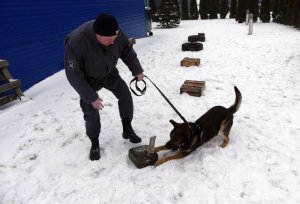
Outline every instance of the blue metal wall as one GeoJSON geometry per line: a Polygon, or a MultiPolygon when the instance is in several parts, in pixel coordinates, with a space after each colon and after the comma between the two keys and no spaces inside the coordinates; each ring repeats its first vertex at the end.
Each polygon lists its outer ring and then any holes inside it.
{"type": "Polygon", "coordinates": [[[145,15],[145,6],[144,1],[140,0],[66,0],[54,0],[50,1],[40,0],[0,0],[0,59],[6,59],[10,62],[9,70],[14,77],[22,81],[22,90],[26,90],[33,85],[63,68],[63,42],[64,36],[84,22],[95,18],[100,12],[107,12],[115,16],[119,22],[120,26],[129,37],[141,38],[147,36],[147,31],[145,15]]]}

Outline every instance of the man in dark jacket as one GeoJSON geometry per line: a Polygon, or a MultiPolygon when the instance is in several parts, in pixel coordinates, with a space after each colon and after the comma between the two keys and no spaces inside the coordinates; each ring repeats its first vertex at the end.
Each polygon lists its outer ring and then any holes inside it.
{"type": "Polygon", "coordinates": [[[116,66],[119,57],[126,64],[132,73],[138,80],[142,80],[144,76],[142,68],[136,54],[126,36],[119,27],[118,23],[114,17],[104,13],[97,16],[96,20],[89,21],[81,25],[65,37],[65,56],[64,56],[66,76],[72,86],[80,96],[80,105],[83,111],[86,128],[86,133],[92,143],[89,156],[90,160],[100,160],[99,136],[101,127],[99,111],[103,108],[103,100],[98,96],[97,91],[103,88],[107,89],[113,93],[118,100],[119,111],[123,127],[123,138],[128,139],[133,143],[137,143],[141,142],[141,138],[137,136],[132,127],[131,122],[133,118],[133,103],[131,95],[127,85],[120,76],[116,66]]]}

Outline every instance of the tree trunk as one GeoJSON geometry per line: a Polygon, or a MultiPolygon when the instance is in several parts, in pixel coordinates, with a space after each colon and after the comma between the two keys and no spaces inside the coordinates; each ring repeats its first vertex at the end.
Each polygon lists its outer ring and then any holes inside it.
{"type": "Polygon", "coordinates": [[[232,18],[236,18],[237,4],[237,0],[231,0],[230,12],[230,16],[228,17],[232,18]]]}
{"type": "Polygon", "coordinates": [[[188,0],[182,0],[181,7],[181,19],[183,20],[187,20],[189,19],[188,8],[188,0]]]}
{"type": "Polygon", "coordinates": [[[229,7],[228,9],[228,0],[221,0],[220,3],[220,17],[221,19],[225,19],[227,15],[229,7]]]}
{"type": "Polygon", "coordinates": [[[264,23],[270,22],[270,0],[262,0],[261,5],[260,14],[260,18],[263,23],[264,23]]]}
{"type": "Polygon", "coordinates": [[[237,10],[237,14],[236,19],[238,22],[238,23],[242,23],[245,22],[246,18],[247,2],[247,0],[238,0],[237,10]]]}
{"type": "Polygon", "coordinates": [[[199,11],[199,12],[201,19],[208,19],[208,0],[200,0],[199,11]]]}
{"type": "Polygon", "coordinates": [[[197,20],[199,18],[197,4],[196,0],[190,0],[190,19],[195,20],[197,20]]]}

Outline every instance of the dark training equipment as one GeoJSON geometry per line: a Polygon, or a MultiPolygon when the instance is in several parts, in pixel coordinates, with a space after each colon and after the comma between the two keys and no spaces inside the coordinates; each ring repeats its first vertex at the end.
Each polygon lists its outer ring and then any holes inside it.
{"type": "Polygon", "coordinates": [[[188,36],[188,41],[191,42],[195,42],[200,41],[201,42],[205,42],[205,34],[203,33],[198,33],[198,35],[192,35],[188,36]]]}
{"type": "Polygon", "coordinates": [[[201,43],[195,43],[197,42],[193,43],[191,42],[189,43],[183,43],[182,46],[182,51],[198,51],[203,50],[203,44],[201,43]]]}
{"type": "Polygon", "coordinates": [[[198,41],[205,42],[205,33],[198,33],[198,36],[200,40],[198,41]]]}
{"type": "Polygon", "coordinates": [[[144,146],[140,146],[132,148],[129,151],[129,157],[130,159],[138,169],[143,168],[147,166],[154,165],[155,163],[158,159],[158,154],[156,153],[152,153],[148,154],[148,151],[147,151],[149,147],[148,145],[142,145],[144,146]]]}
{"type": "Polygon", "coordinates": [[[129,158],[134,164],[138,169],[143,168],[152,165],[156,164],[155,163],[158,159],[158,154],[154,152],[154,148],[155,138],[157,137],[152,137],[151,136],[149,145],[144,145],[136,147],[129,149],[129,155],[128,153],[129,158]]]}

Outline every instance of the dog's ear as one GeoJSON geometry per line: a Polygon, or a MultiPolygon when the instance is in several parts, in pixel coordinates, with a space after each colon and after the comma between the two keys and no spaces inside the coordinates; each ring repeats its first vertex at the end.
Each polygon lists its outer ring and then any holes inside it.
{"type": "Polygon", "coordinates": [[[177,123],[173,120],[171,118],[170,123],[175,127],[177,127],[178,123],[177,123]]]}

